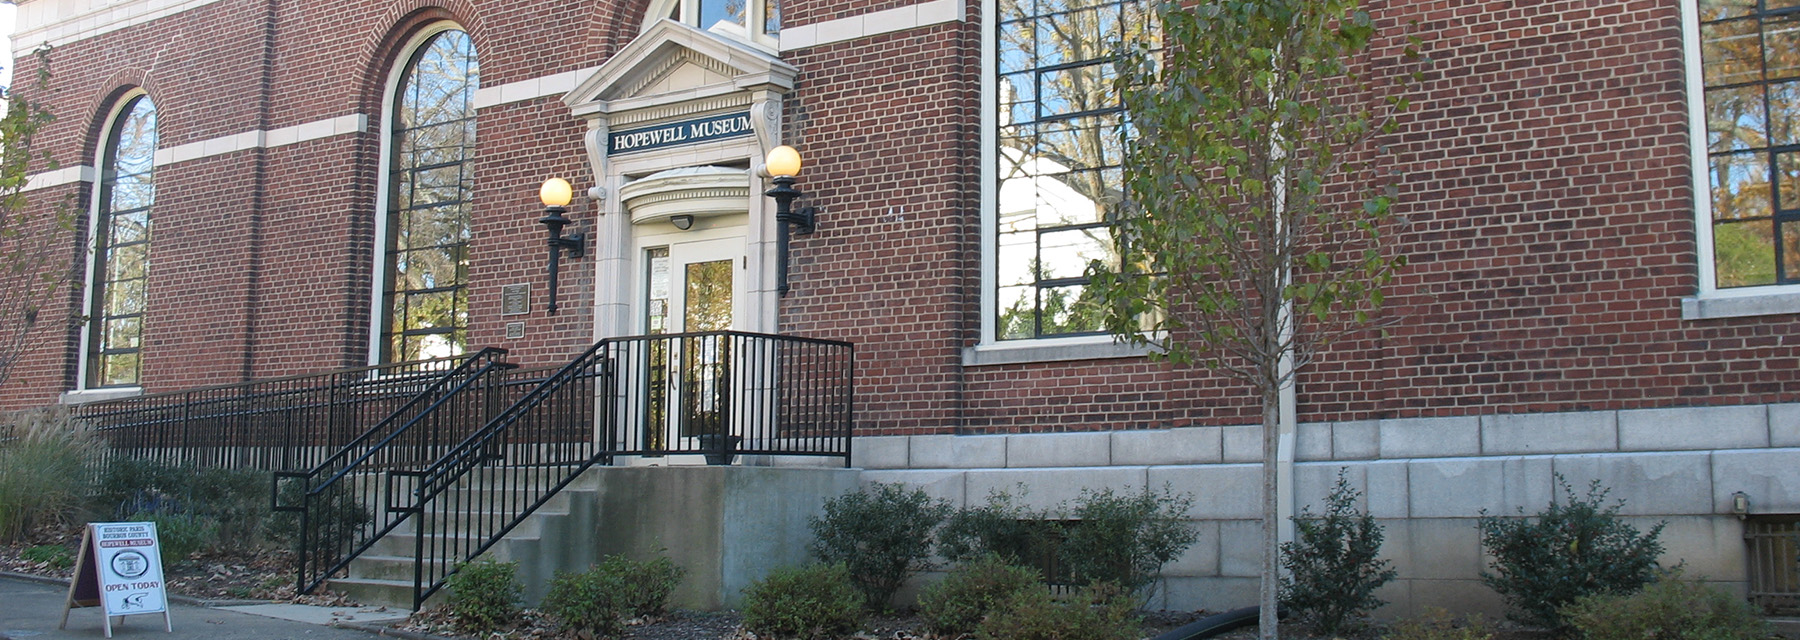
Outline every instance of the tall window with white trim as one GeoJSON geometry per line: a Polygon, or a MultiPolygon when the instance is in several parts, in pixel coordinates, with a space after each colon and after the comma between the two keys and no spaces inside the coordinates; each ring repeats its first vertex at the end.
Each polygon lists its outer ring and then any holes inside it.
{"type": "Polygon", "coordinates": [[[1702,223],[1710,226],[1714,285],[1717,289],[1800,283],[1800,2],[1792,0],[1698,0],[1706,131],[1706,156],[1711,219],[1702,223]]]}
{"type": "Polygon", "coordinates": [[[151,213],[154,200],[154,156],[157,146],[157,110],[150,98],[141,94],[128,99],[113,122],[102,151],[101,172],[93,218],[93,259],[86,341],[86,388],[135,386],[140,385],[151,233],[151,213]]]}
{"type": "Polygon", "coordinates": [[[388,206],[385,221],[385,285],[381,294],[380,362],[395,362],[460,355],[467,345],[468,309],[468,251],[476,126],[473,98],[480,78],[476,52],[468,33],[453,29],[436,33],[419,46],[407,62],[392,102],[390,168],[387,177],[388,206]]]}
{"type": "Polygon", "coordinates": [[[994,102],[995,150],[991,155],[995,177],[994,245],[994,335],[999,341],[1101,333],[1101,310],[1086,290],[1085,268],[1091,259],[1117,264],[1112,223],[1123,199],[1121,159],[1128,130],[1115,84],[1116,44],[1143,36],[1151,21],[1142,2],[1090,0],[995,0],[994,102]]]}

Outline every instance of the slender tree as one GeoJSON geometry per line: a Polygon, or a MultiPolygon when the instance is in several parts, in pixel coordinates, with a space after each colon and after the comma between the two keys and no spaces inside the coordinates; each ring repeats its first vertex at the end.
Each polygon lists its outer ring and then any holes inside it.
{"type": "MultiPolygon", "coordinates": [[[[1277,464],[1281,388],[1326,345],[1378,321],[1385,286],[1406,260],[1390,251],[1391,197],[1374,181],[1375,139],[1396,130],[1395,117],[1407,108],[1403,84],[1385,96],[1359,68],[1368,68],[1375,23],[1355,0],[1217,0],[1160,3],[1161,48],[1135,44],[1121,62],[1119,86],[1131,132],[1124,171],[1128,209],[1119,221],[1120,263],[1091,263],[1092,286],[1104,303],[1107,330],[1176,363],[1201,363],[1250,386],[1261,396],[1263,431],[1261,634],[1274,639],[1279,575],[1277,464]]],[[[1408,45],[1405,58],[1419,57],[1408,45]]]]}
{"type": "Polygon", "coordinates": [[[47,203],[29,201],[25,190],[31,172],[57,168],[53,160],[33,148],[38,131],[54,120],[47,106],[39,98],[48,89],[48,49],[38,51],[38,73],[28,92],[0,88],[0,96],[5,102],[5,114],[0,117],[0,387],[4,385],[35,345],[44,341],[39,329],[66,330],[73,317],[47,317],[43,309],[71,279],[69,252],[75,229],[75,215],[68,199],[47,203]]]}

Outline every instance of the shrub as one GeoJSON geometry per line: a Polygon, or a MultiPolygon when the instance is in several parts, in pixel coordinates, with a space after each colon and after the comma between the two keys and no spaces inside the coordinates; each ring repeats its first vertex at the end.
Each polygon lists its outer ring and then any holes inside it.
{"type": "Polygon", "coordinates": [[[1340,469],[1335,487],[1326,499],[1326,510],[1323,516],[1315,516],[1305,509],[1295,518],[1296,540],[1282,545],[1282,560],[1289,573],[1281,579],[1282,602],[1300,620],[1326,635],[1340,635],[1384,603],[1374,595],[1375,590],[1395,578],[1397,573],[1388,562],[1377,558],[1384,539],[1382,527],[1371,516],[1356,509],[1356,500],[1361,494],[1349,486],[1344,470],[1340,469]]]}
{"type": "Polygon", "coordinates": [[[618,573],[603,571],[596,567],[585,572],[577,573],[558,572],[549,584],[547,593],[541,607],[543,611],[561,620],[564,626],[578,633],[588,633],[600,638],[615,636],[623,632],[625,626],[623,620],[630,608],[625,604],[630,588],[618,573]]]}
{"type": "Polygon", "coordinates": [[[481,562],[461,564],[449,577],[446,584],[450,591],[447,602],[451,613],[463,629],[476,632],[496,629],[513,621],[519,615],[522,587],[516,576],[517,563],[481,562]]]}
{"type": "Polygon", "coordinates": [[[669,597],[681,582],[686,572],[666,557],[660,555],[648,561],[634,561],[622,556],[609,556],[596,568],[599,572],[617,576],[629,589],[624,601],[628,615],[635,617],[658,616],[665,614],[669,597]]]}
{"type": "Polygon", "coordinates": [[[1679,575],[1672,575],[1652,583],[1636,594],[1630,595],[1607,593],[1584,596],[1564,609],[1562,615],[1570,627],[1587,640],[1756,640],[1769,637],[1773,631],[1748,602],[1716,588],[1699,583],[1681,580],[1679,575]]]}
{"type": "MultiPolygon", "coordinates": [[[[1053,552],[1056,541],[1052,528],[1043,525],[1049,520],[1047,514],[1026,508],[1005,491],[995,490],[989,493],[983,505],[961,509],[950,515],[939,533],[939,552],[947,560],[960,563],[974,562],[989,554],[996,555],[1010,564],[1028,565],[1053,552]]],[[[1018,495],[1023,496],[1026,491],[1021,484],[1018,495]]]]}
{"type": "Polygon", "coordinates": [[[6,417],[0,430],[10,434],[6,440],[0,441],[0,541],[11,541],[44,527],[66,526],[78,520],[91,483],[88,466],[97,451],[97,445],[88,432],[71,421],[65,408],[55,408],[17,412],[6,417]]]}
{"type": "Polygon", "coordinates": [[[66,569],[73,565],[74,559],[69,549],[61,545],[39,545],[24,549],[21,553],[21,558],[26,561],[36,563],[42,563],[57,569],[66,569]]]}
{"type": "MultiPolygon", "coordinates": [[[[373,520],[369,511],[349,488],[341,485],[335,485],[312,498],[312,514],[308,521],[312,528],[312,536],[308,542],[315,549],[327,549],[341,552],[346,550],[358,530],[373,520]]],[[[300,513],[283,511],[274,513],[264,522],[263,533],[266,538],[277,543],[297,546],[300,542],[299,535],[300,513]]],[[[284,505],[297,505],[301,503],[302,483],[293,480],[279,487],[279,502],[284,505]]]]}
{"type": "Polygon", "coordinates": [[[1047,589],[1039,588],[1020,591],[982,621],[976,637],[982,640],[1136,640],[1141,637],[1139,621],[1133,612],[1137,602],[1128,591],[1105,583],[1087,586],[1068,601],[1058,601],[1047,589]]]}
{"type": "Polygon", "coordinates": [[[1563,504],[1554,500],[1533,518],[1520,517],[1506,518],[1483,515],[1478,522],[1483,547],[1493,556],[1491,573],[1483,571],[1483,582],[1501,594],[1513,610],[1508,616],[1523,623],[1560,631],[1566,626],[1558,610],[1584,596],[1606,593],[1631,594],[1657,578],[1657,559],[1663,551],[1659,538],[1663,525],[1658,524],[1645,534],[1621,520],[1617,513],[1622,502],[1605,503],[1606,492],[1597,481],[1591,484],[1584,499],[1558,474],[1554,477],[1567,497],[1563,504]]]}
{"type": "Polygon", "coordinates": [[[933,533],[951,511],[948,501],[931,499],[924,491],[886,483],[871,483],[863,488],[826,501],[824,517],[809,519],[814,539],[809,549],[824,563],[845,565],[869,608],[883,607],[910,575],[926,568],[931,552],[933,533]]]}
{"type": "Polygon", "coordinates": [[[1197,539],[1198,533],[1184,520],[1193,500],[1192,494],[1175,494],[1167,484],[1160,493],[1147,490],[1129,494],[1118,494],[1109,488],[1096,491],[1083,490],[1071,513],[1077,523],[1065,528],[1061,551],[1063,560],[1077,584],[1113,583],[1130,593],[1140,593],[1159,578],[1161,568],[1186,550],[1197,539]]]}
{"type": "MultiPolygon", "coordinates": [[[[242,469],[200,468],[141,459],[117,458],[108,462],[100,474],[95,498],[100,511],[130,521],[157,521],[160,529],[175,527],[185,534],[204,536],[185,543],[192,552],[219,546],[224,540],[238,544],[256,538],[269,517],[268,472],[242,469]]],[[[172,557],[183,557],[187,554],[171,554],[172,557]]]]}
{"type": "Polygon", "coordinates": [[[933,632],[951,637],[976,631],[981,621],[990,611],[1007,602],[1019,592],[1029,589],[1043,589],[1042,576],[1033,569],[1011,565],[996,555],[990,554],[955,569],[944,579],[925,588],[919,599],[919,615],[933,632]]]}
{"type": "Polygon", "coordinates": [[[142,512],[129,517],[128,522],[155,522],[162,559],[166,562],[178,562],[219,543],[219,524],[215,519],[191,514],[173,513],[142,512]]]}
{"type": "Polygon", "coordinates": [[[843,564],[816,564],[808,567],[779,569],[745,589],[742,624],[751,632],[777,638],[797,638],[801,640],[823,640],[842,637],[860,628],[864,602],[862,594],[852,583],[849,571],[843,564]]]}
{"type": "Polygon", "coordinates": [[[1381,637],[1385,640],[1491,640],[1495,634],[1486,626],[1481,614],[1474,614],[1467,617],[1461,625],[1457,625],[1445,608],[1428,607],[1419,619],[1401,621],[1394,624],[1387,634],[1381,637]]]}

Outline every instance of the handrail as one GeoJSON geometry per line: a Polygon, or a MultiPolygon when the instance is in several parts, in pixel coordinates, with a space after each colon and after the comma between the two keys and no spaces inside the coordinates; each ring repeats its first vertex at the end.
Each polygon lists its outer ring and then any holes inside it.
{"type": "Polygon", "coordinates": [[[848,467],[853,400],[853,346],[846,342],[728,331],[602,339],[534,387],[430,465],[418,471],[390,470],[390,484],[410,483],[410,504],[389,505],[414,517],[414,608],[440,589],[459,564],[480,556],[593,465],[621,455],[705,454],[713,464],[727,464],[736,453],[843,457],[848,467]],[[481,514],[459,513],[453,509],[473,503],[472,499],[440,500],[453,489],[482,497],[481,514]],[[485,485],[464,484],[477,471],[486,471],[485,485]],[[455,519],[462,527],[456,536],[448,532],[455,519]],[[604,406],[604,415],[596,415],[596,404],[604,406]]]}
{"type": "Polygon", "coordinates": [[[507,353],[506,349],[486,348],[472,355],[419,390],[415,396],[305,472],[277,472],[271,491],[275,511],[297,513],[297,588],[309,593],[405,520],[385,510],[370,518],[369,505],[386,504],[386,483],[367,481],[366,472],[398,468],[411,468],[435,459],[441,454],[442,442],[460,438],[463,432],[485,423],[497,403],[489,395],[500,386],[492,381],[499,374],[517,366],[496,360],[507,353]]]}

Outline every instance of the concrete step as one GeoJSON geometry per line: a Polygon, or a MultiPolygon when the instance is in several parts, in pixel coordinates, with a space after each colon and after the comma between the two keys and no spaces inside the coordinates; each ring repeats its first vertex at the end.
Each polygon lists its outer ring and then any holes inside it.
{"type": "MultiPolygon", "coordinates": [[[[335,579],[330,582],[330,590],[344,593],[352,599],[366,606],[383,606],[408,609],[412,609],[413,580],[409,577],[404,580],[357,578],[345,578],[335,579]]],[[[439,600],[434,597],[433,601],[439,600]]]]}

